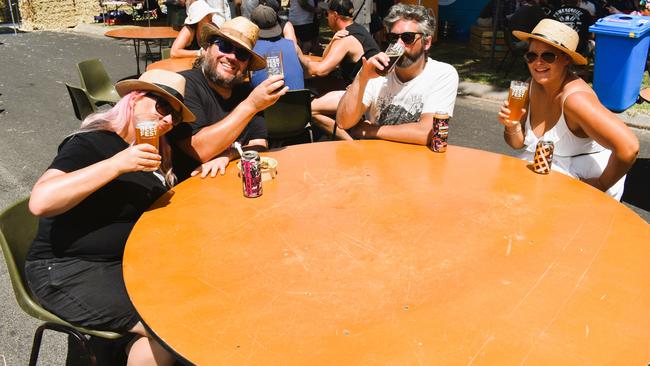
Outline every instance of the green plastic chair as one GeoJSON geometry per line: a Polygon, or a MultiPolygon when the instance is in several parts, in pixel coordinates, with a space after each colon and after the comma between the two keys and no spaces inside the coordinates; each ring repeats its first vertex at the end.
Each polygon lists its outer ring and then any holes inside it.
{"type": "Polygon", "coordinates": [[[268,131],[269,147],[279,147],[284,146],[286,142],[308,136],[309,142],[313,142],[313,137],[310,124],[311,118],[311,95],[309,90],[304,89],[298,90],[290,90],[284,95],[280,97],[276,103],[268,107],[264,112],[265,122],[268,131]]]}
{"type": "Polygon", "coordinates": [[[73,86],[66,83],[66,87],[73,105],[74,112],[77,119],[82,120],[86,118],[90,114],[96,112],[96,107],[94,103],[90,99],[90,98],[85,90],[79,87],[73,86]]]}
{"type": "Polygon", "coordinates": [[[25,259],[32,241],[36,234],[38,223],[38,219],[29,212],[28,205],[28,197],[15,203],[0,214],[0,246],[4,255],[15,296],[21,309],[34,318],[44,321],[37,329],[34,336],[29,365],[36,365],[44,330],[48,329],[64,333],[75,339],[86,354],[91,364],[95,366],[97,362],[95,354],[85,335],[110,339],[122,338],[123,334],[105,331],[98,331],[74,326],[58,317],[42,307],[32,296],[27,287],[24,275],[24,269],[25,259]]]}
{"type": "Polygon", "coordinates": [[[161,59],[166,59],[170,58],[171,54],[171,49],[170,47],[166,47],[161,49],[161,59]]]}
{"type": "Polygon", "coordinates": [[[99,59],[92,59],[77,63],[78,71],[82,88],[86,90],[92,102],[98,106],[105,104],[110,104],[114,105],[120,98],[103,65],[99,59]]]}

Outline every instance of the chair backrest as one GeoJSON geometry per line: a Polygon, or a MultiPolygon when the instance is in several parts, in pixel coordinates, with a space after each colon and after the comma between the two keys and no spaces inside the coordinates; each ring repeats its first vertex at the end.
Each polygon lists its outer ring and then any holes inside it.
{"type": "Polygon", "coordinates": [[[74,86],[72,86],[66,83],[65,84],[72,102],[73,107],[75,115],[77,119],[82,120],[86,118],[90,114],[96,111],[96,107],[91,101],[88,95],[84,89],[74,86]]]}
{"type": "Polygon", "coordinates": [[[266,125],[269,139],[280,139],[298,136],[305,133],[305,129],[311,118],[311,98],[310,91],[306,89],[290,90],[284,95],[273,105],[268,107],[264,112],[266,125]]]}
{"type": "Polygon", "coordinates": [[[169,47],[164,47],[166,48],[162,48],[161,53],[161,59],[166,59],[170,58],[171,52],[171,48],[169,47]]]}
{"type": "Polygon", "coordinates": [[[82,87],[84,89],[89,93],[91,97],[102,93],[113,88],[114,87],[103,65],[99,59],[92,59],[90,60],[86,60],[78,63],[77,66],[82,87]]]}
{"type": "Polygon", "coordinates": [[[32,241],[35,237],[38,224],[38,218],[31,214],[28,208],[28,197],[15,203],[0,214],[0,246],[4,255],[9,275],[16,298],[21,308],[30,315],[40,318],[33,310],[36,307],[40,308],[40,305],[35,304],[28,291],[24,275],[24,266],[26,257],[32,241]]]}

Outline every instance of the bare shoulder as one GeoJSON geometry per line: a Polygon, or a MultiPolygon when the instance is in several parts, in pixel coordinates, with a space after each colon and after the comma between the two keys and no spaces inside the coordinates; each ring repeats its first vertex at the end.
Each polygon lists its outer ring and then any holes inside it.
{"type": "Polygon", "coordinates": [[[582,79],[578,77],[574,77],[573,79],[568,81],[564,86],[562,92],[562,99],[564,102],[565,109],[574,109],[574,107],[584,107],[584,103],[588,103],[590,104],[595,103],[600,104],[596,95],[592,88],[582,79]]]}

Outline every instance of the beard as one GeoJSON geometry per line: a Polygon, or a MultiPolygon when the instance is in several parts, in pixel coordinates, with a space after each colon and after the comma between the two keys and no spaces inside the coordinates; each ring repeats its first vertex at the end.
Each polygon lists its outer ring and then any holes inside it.
{"type": "Polygon", "coordinates": [[[404,52],[403,56],[399,59],[396,65],[396,67],[402,68],[406,68],[412,65],[418,61],[421,57],[425,56],[425,51],[424,46],[423,44],[419,52],[413,54],[407,53],[409,52],[404,52]]]}
{"type": "Polygon", "coordinates": [[[201,67],[204,75],[209,81],[221,87],[228,88],[232,88],[243,83],[244,77],[243,72],[238,75],[233,75],[225,76],[217,72],[217,68],[218,62],[216,58],[209,55],[205,55],[201,63],[201,67]]]}

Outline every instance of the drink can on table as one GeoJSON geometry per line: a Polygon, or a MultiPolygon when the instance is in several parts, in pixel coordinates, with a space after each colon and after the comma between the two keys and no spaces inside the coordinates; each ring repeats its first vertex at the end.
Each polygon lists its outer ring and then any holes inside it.
{"type": "Polygon", "coordinates": [[[241,158],[241,167],[243,190],[243,194],[245,197],[252,198],[258,197],[262,195],[262,178],[260,165],[261,159],[259,153],[255,151],[245,151],[241,158]]]}
{"type": "Polygon", "coordinates": [[[552,159],[553,157],[554,145],[552,141],[543,141],[541,140],[537,143],[533,163],[533,169],[536,173],[541,174],[549,174],[551,169],[552,159]]]}
{"type": "Polygon", "coordinates": [[[433,117],[433,125],[428,144],[428,146],[431,150],[435,152],[442,153],[446,152],[447,147],[448,129],[449,115],[444,112],[436,112],[433,117]]]}

